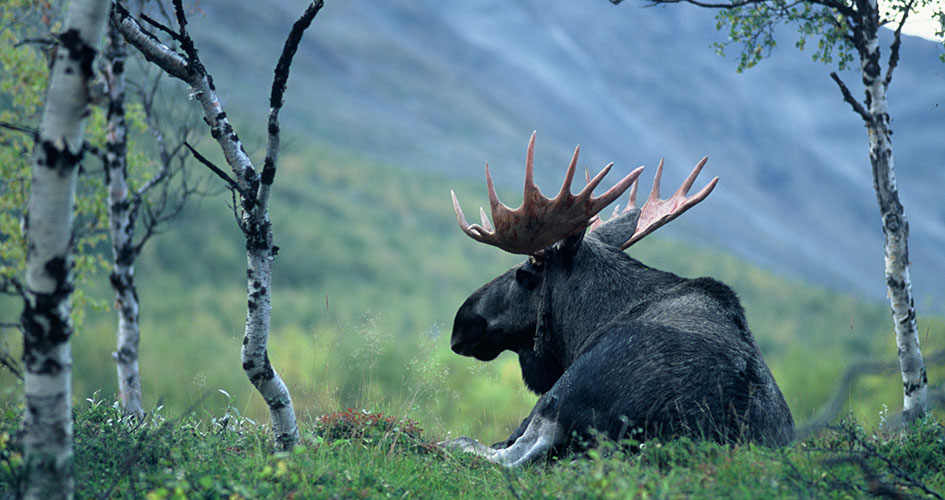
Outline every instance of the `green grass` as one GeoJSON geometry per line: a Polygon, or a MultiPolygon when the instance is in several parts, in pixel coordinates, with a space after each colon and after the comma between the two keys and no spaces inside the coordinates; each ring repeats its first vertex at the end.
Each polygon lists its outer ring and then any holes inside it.
{"type": "MultiPolygon", "coordinates": [[[[76,408],[75,474],[77,498],[478,498],[858,498],[873,495],[922,498],[945,493],[945,425],[931,416],[902,433],[865,429],[852,419],[810,438],[779,450],[749,445],[729,446],[686,440],[617,444],[607,442],[580,455],[561,457],[547,464],[535,464],[511,471],[468,454],[447,451],[434,443],[442,437],[422,430],[417,422],[359,410],[347,410],[302,421],[302,444],[289,453],[273,454],[267,430],[242,416],[234,406],[215,416],[192,411],[180,416],[169,416],[165,410],[152,411],[142,425],[123,418],[115,405],[91,399],[76,408]]],[[[15,495],[22,470],[22,452],[13,436],[20,413],[8,407],[0,419],[0,499],[15,495]]]]}

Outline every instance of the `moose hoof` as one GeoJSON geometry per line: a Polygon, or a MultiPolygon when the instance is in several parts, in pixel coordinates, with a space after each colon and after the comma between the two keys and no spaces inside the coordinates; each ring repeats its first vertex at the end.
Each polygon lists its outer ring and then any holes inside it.
{"type": "Polygon", "coordinates": [[[488,456],[490,451],[493,451],[475,439],[464,436],[439,443],[440,446],[460,451],[473,453],[484,456],[488,456]]]}

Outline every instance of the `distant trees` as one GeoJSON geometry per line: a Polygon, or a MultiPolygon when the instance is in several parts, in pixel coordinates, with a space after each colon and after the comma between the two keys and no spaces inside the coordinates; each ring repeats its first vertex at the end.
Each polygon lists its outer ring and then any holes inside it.
{"type": "MultiPolygon", "coordinates": [[[[903,419],[908,422],[925,414],[927,410],[927,375],[920,349],[909,267],[908,239],[909,227],[899,196],[895,177],[889,113],[886,92],[898,63],[903,25],[917,8],[935,7],[934,16],[942,22],[943,29],[938,32],[939,37],[945,36],[945,14],[939,0],[891,0],[880,5],[876,0],[732,0],[717,2],[698,0],[650,0],[655,4],[686,2],[701,7],[719,9],[716,28],[728,30],[729,41],[716,46],[721,53],[727,45],[741,44],[738,70],[742,71],[755,65],[775,47],[774,30],[780,23],[796,24],[800,36],[797,47],[804,49],[809,38],[819,39],[812,59],[845,69],[857,60],[865,93],[863,100],[856,99],[836,71],[829,74],[839,87],[843,98],[863,121],[868,131],[870,164],[885,238],[885,280],[891,306],[904,393],[903,419]],[[879,29],[887,24],[896,27],[885,64],[880,54],[879,29]]],[[[609,0],[616,5],[624,0],[609,0]]]]}
{"type": "Polygon", "coordinates": [[[183,54],[172,49],[144,29],[123,7],[116,6],[111,19],[127,41],[168,74],[185,82],[200,105],[212,136],[218,143],[232,172],[232,177],[216,166],[188,145],[194,156],[224,181],[233,194],[238,224],[246,239],[248,308],[241,357],[244,371],[267,403],[278,450],[290,449],[298,442],[299,434],[289,391],[270,363],[267,348],[270,322],[272,262],[278,250],[274,244],[268,210],[270,191],[276,171],[279,148],[279,115],[291,63],[302,35],[323,5],[322,1],[313,1],[293,26],[276,67],[271,92],[266,155],[262,172],[257,171],[246,153],[217,96],[212,78],[201,62],[195,45],[187,31],[187,21],[181,0],[173,0],[178,27],[176,31],[143,15],[142,20],[168,35],[180,44],[183,54]]]}

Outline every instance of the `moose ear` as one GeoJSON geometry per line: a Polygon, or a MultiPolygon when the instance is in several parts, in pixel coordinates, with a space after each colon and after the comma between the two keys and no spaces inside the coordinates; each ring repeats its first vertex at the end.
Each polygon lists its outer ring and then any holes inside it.
{"type": "Polygon", "coordinates": [[[577,234],[566,238],[560,241],[556,244],[559,252],[570,257],[573,257],[579,249],[585,235],[585,231],[582,231],[577,234]]]}
{"type": "Polygon", "coordinates": [[[589,237],[594,237],[603,243],[613,246],[620,247],[633,236],[641,212],[640,209],[633,208],[611,218],[588,234],[589,237]]]}

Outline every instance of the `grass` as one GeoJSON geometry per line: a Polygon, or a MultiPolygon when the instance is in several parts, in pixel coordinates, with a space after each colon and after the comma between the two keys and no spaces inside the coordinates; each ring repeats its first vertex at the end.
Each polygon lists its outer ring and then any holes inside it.
{"type": "MultiPolygon", "coordinates": [[[[416,421],[360,410],[346,409],[302,422],[302,444],[289,453],[273,453],[268,431],[231,407],[217,417],[192,411],[171,419],[158,407],[140,424],[122,417],[117,405],[91,398],[76,408],[75,472],[77,498],[487,498],[856,498],[874,495],[901,498],[941,498],[945,491],[945,425],[932,416],[901,432],[866,428],[849,419],[813,437],[780,449],[744,445],[730,446],[687,440],[622,444],[607,442],[579,456],[562,457],[545,464],[535,464],[511,471],[468,454],[448,452],[434,443],[443,436],[428,435],[416,421]]],[[[15,497],[22,468],[21,450],[14,436],[20,411],[8,406],[0,418],[0,498],[15,497]]]]}

